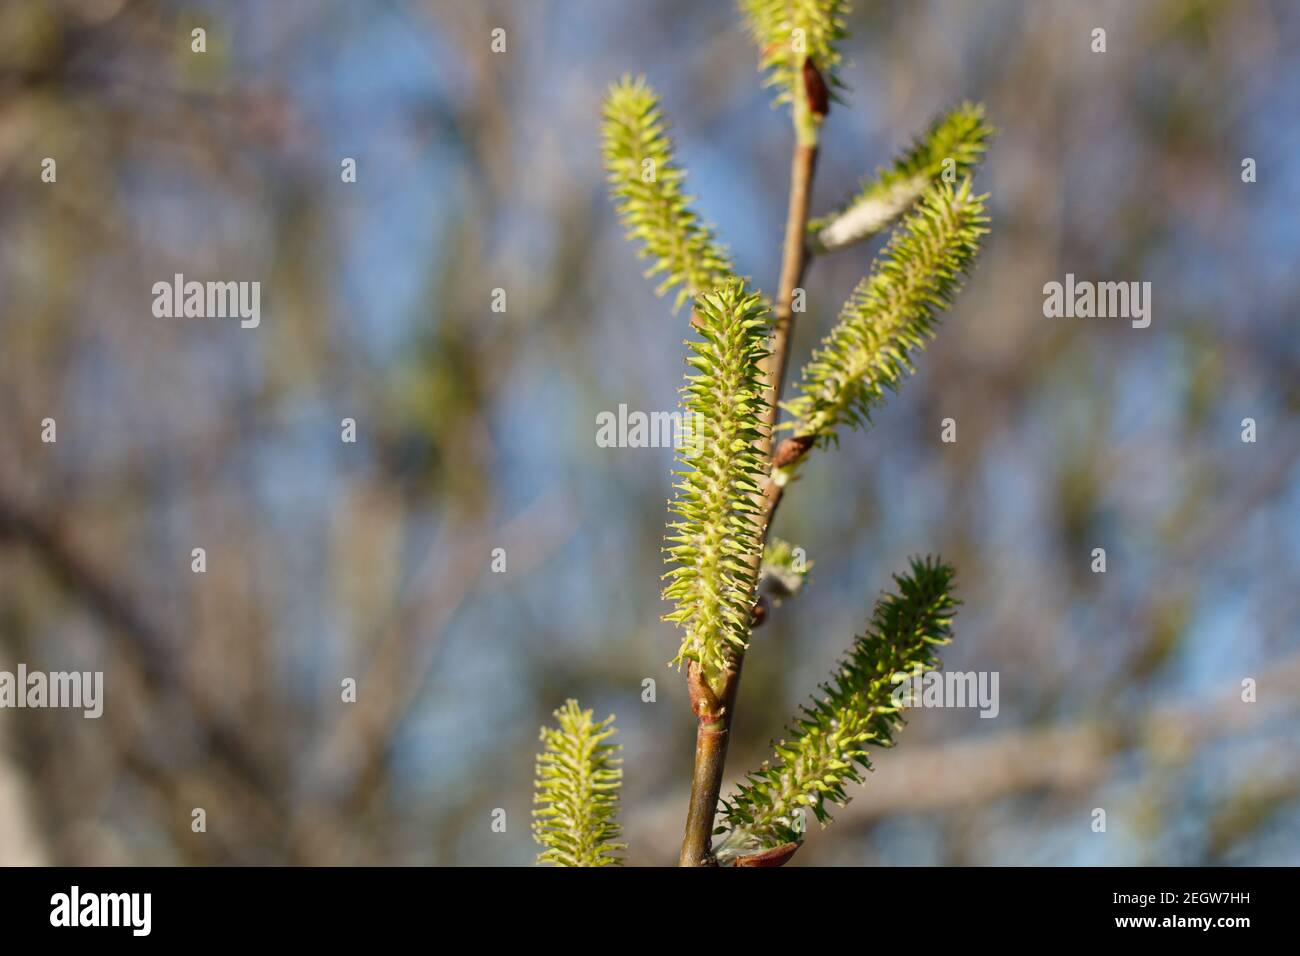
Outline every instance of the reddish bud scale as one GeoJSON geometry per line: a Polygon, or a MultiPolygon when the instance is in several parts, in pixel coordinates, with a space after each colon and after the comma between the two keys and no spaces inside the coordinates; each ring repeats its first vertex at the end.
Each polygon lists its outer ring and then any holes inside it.
{"type": "Polygon", "coordinates": [[[802,71],[807,100],[810,111],[818,116],[823,117],[827,115],[829,111],[830,97],[828,88],[821,74],[811,58],[805,58],[802,71]]]}
{"type": "Polygon", "coordinates": [[[788,861],[799,848],[801,844],[797,842],[791,842],[754,854],[738,857],[735,861],[735,867],[779,867],[788,861]]]}

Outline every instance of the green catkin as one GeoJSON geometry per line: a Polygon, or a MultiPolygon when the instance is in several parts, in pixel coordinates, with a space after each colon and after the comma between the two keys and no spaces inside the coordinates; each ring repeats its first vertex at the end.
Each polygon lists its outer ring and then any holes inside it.
{"type": "Polygon", "coordinates": [[[766,469],[755,444],[762,435],[764,402],[760,367],[771,317],[759,294],[747,293],[741,280],[730,280],[716,291],[697,299],[695,313],[699,340],[690,341],[689,372],[683,392],[684,420],[700,423],[700,430],[677,457],[689,469],[678,472],[665,540],[666,561],[675,566],[663,576],[668,582],[662,596],[676,605],[664,619],[678,624],[685,632],[674,664],[695,660],[712,687],[721,688],[728,650],[746,647],[755,597],[757,554],[761,547],[760,509],[755,502],[766,469]]]}
{"type": "Polygon", "coordinates": [[[797,420],[791,425],[797,435],[814,437],[822,444],[835,440],[838,425],[868,426],[872,408],[883,400],[888,391],[896,391],[913,368],[910,356],[934,336],[939,313],[949,305],[978,254],[980,238],[988,232],[983,196],[974,196],[968,179],[956,187],[941,183],[931,186],[890,239],[868,275],[855,289],[834,327],[802,371],[797,396],[784,405],[797,420]]]}
{"type": "Polygon", "coordinates": [[[995,131],[986,119],[983,105],[962,103],[939,118],[887,167],[878,168],[874,176],[863,181],[852,197],[833,212],[811,221],[808,227],[810,249],[814,254],[835,251],[869,238],[888,228],[943,176],[955,184],[973,173],[980,162],[995,131]]]}
{"type": "Polygon", "coordinates": [[[604,102],[603,153],[609,187],[628,238],[641,243],[640,256],[654,260],[647,277],[659,277],[656,294],[663,295],[676,287],[675,312],[682,304],[716,288],[734,272],[728,253],[715,239],[712,229],[701,221],[690,207],[691,197],[684,192],[685,171],[675,163],[673,147],[656,93],[642,78],[625,77],[610,87],[604,102]]]}
{"type": "Polygon", "coordinates": [[[564,867],[593,867],[620,865],[625,844],[617,842],[622,830],[617,822],[618,792],[621,785],[621,759],[615,756],[622,747],[606,742],[615,732],[613,715],[602,721],[593,721],[591,710],[581,710],[576,700],[571,699],[553,713],[559,726],[541,728],[540,737],[543,747],[536,760],[534,803],[541,808],[532,810],[534,839],[543,847],[537,861],[564,867]]]}
{"type": "Polygon", "coordinates": [[[719,844],[731,853],[769,848],[803,839],[803,808],[809,808],[823,825],[830,820],[825,804],[846,805],[846,784],[861,784],[870,768],[867,747],[889,747],[904,720],[893,700],[896,674],[914,674],[939,667],[933,648],[948,643],[957,603],[952,596],[953,568],[930,558],[912,560],[909,574],[895,575],[896,593],[885,593],[877,603],[865,635],[857,638],[830,681],[820,687],[822,696],[805,705],[787,730],[789,737],[776,744],[773,758],[747,776],[747,780],[729,800],[723,800],[723,824],[716,832],[727,835],[719,844]]]}
{"type": "Polygon", "coordinates": [[[846,0],[740,0],[740,7],[745,17],[747,30],[760,52],[760,69],[767,73],[764,85],[776,89],[774,105],[797,104],[803,97],[803,71],[805,60],[811,60],[819,71],[833,98],[844,88],[837,71],[842,59],[837,44],[846,37],[845,18],[851,7],[846,0]]]}

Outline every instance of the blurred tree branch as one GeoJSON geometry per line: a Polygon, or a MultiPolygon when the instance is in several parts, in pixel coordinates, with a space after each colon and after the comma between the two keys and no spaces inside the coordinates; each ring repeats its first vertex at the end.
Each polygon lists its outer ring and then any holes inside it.
{"type": "MultiPolygon", "coordinates": [[[[1021,794],[1044,791],[1073,795],[1090,791],[1123,771],[1123,757],[1138,753],[1165,767],[1187,760],[1198,748],[1219,740],[1251,734],[1275,720],[1300,714],[1300,653],[1259,669],[1257,703],[1243,703],[1240,690],[1199,699],[1163,701],[1142,714],[966,737],[943,744],[917,745],[880,753],[868,786],[856,790],[850,803],[836,815],[836,827],[863,826],[895,814],[948,812],[965,807],[980,807],[1021,794]]],[[[631,847],[658,847],[674,832],[679,797],[669,795],[638,812],[629,813],[628,835],[631,847]]]]}

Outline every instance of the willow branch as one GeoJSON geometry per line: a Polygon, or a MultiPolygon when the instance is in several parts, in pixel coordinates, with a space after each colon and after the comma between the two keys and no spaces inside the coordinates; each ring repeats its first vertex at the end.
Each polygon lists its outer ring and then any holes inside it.
{"type": "MultiPolygon", "coordinates": [[[[818,152],[817,131],[827,107],[824,82],[810,59],[804,72],[808,101],[795,104],[796,143],[791,166],[791,184],[773,333],[767,358],[763,365],[765,404],[763,434],[757,445],[761,456],[769,461],[767,487],[772,487],[773,433],[776,423],[794,323],[793,304],[795,290],[801,284],[809,256],[806,242],[812,181],[818,152]]],[[[722,780],[743,661],[743,651],[734,648],[721,693],[701,703],[696,679],[691,675],[692,701],[699,722],[687,823],[679,859],[680,867],[717,865],[711,854],[711,837],[722,780]]],[[[754,521],[759,530],[759,546],[750,558],[757,573],[767,538],[770,521],[780,496],[763,493],[754,521]]]]}

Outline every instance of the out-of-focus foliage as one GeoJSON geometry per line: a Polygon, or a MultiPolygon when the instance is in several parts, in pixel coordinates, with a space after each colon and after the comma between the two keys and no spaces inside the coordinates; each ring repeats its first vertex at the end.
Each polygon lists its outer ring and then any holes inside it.
{"type": "Polygon", "coordinates": [[[814,563],[807,558],[803,550],[780,538],[770,538],[766,546],[760,570],[760,587],[777,601],[797,595],[802,590],[814,563]]]}

